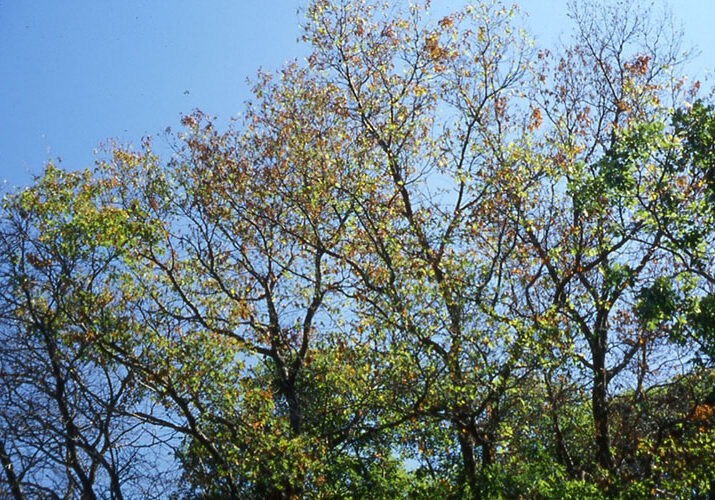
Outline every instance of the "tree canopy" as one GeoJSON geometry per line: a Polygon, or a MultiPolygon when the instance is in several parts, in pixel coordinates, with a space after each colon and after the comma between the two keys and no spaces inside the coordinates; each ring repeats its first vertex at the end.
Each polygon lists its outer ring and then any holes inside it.
{"type": "Polygon", "coordinates": [[[136,147],[112,145],[94,168],[68,172],[50,163],[32,186],[4,195],[0,224],[0,426],[0,496],[12,498],[484,498],[712,498],[715,493],[715,225],[715,108],[709,95],[680,73],[684,56],[670,21],[629,2],[577,2],[572,5],[573,37],[557,48],[536,47],[519,25],[518,8],[487,0],[435,20],[428,2],[396,5],[369,1],[313,0],[305,9],[304,41],[313,48],[308,60],[258,74],[243,116],[224,128],[198,110],[183,117],[181,131],[167,134],[172,154],[158,154],[149,137],[136,147]]]}

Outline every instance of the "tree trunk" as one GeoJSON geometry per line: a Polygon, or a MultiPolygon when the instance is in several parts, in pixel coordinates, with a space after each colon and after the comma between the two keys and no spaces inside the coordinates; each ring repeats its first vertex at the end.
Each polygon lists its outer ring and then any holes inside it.
{"type": "Polygon", "coordinates": [[[477,469],[474,451],[474,445],[469,436],[465,431],[464,427],[460,425],[457,430],[458,434],[458,440],[462,457],[463,465],[463,469],[462,486],[468,485],[471,491],[471,498],[475,500],[480,500],[481,498],[478,486],[477,475],[477,469]]]}
{"type": "MultiPolygon", "coordinates": [[[[279,365],[279,375],[280,379],[279,383],[281,392],[287,403],[291,437],[298,437],[302,432],[302,415],[301,406],[295,384],[287,375],[283,369],[283,365],[279,365]]],[[[303,480],[297,480],[294,484],[286,478],[278,488],[269,497],[284,500],[293,500],[303,498],[304,488],[303,480]]]]}
{"type": "Polygon", "coordinates": [[[592,408],[595,430],[595,438],[597,449],[597,460],[599,465],[604,469],[612,472],[614,469],[613,459],[610,448],[609,419],[607,392],[608,377],[605,365],[605,358],[606,348],[605,333],[601,333],[597,339],[592,343],[593,367],[592,408]]]}
{"type": "Polygon", "coordinates": [[[5,449],[4,441],[0,440],[0,461],[4,469],[9,486],[14,499],[17,500],[24,500],[24,496],[21,489],[19,481],[14,471],[10,458],[5,449]]]}
{"type": "Polygon", "coordinates": [[[68,466],[76,475],[82,489],[81,500],[96,500],[96,495],[93,490],[92,481],[83,469],[78,456],[78,449],[81,436],[78,428],[75,423],[67,401],[66,388],[68,380],[60,364],[56,342],[46,327],[40,327],[48,353],[54,384],[52,395],[60,415],[60,420],[64,428],[64,446],[68,456],[68,466]]]}

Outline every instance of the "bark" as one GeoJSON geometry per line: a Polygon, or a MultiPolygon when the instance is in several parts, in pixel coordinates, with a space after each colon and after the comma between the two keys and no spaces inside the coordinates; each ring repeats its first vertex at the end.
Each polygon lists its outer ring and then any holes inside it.
{"type": "Polygon", "coordinates": [[[4,441],[0,440],[0,461],[2,464],[8,483],[11,492],[15,500],[24,500],[24,496],[18,479],[14,471],[12,463],[9,456],[6,451],[4,441]]]}
{"type": "Polygon", "coordinates": [[[614,471],[614,463],[610,448],[609,417],[607,395],[608,374],[605,365],[606,344],[605,339],[605,333],[600,333],[596,339],[592,342],[593,366],[592,411],[595,428],[595,439],[597,447],[597,460],[599,465],[604,469],[610,471],[614,471]]]}
{"type": "Polygon", "coordinates": [[[49,357],[51,370],[54,380],[54,389],[52,395],[56,402],[65,431],[65,446],[68,456],[68,464],[70,468],[76,475],[82,489],[81,499],[86,500],[96,500],[96,496],[93,490],[92,480],[87,475],[80,464],[77,447],[81,438],[80,432],[75,423],[67,403],[66,387],[67,379],[63,373],[59,362],[57,349],[54,340],[43,326],[42,332],[49,357]]]}
{"type": "MultiPolygon", "coordinates": [[[[288,406],[289,419],[290,429],[292,437],[298,437],[302,432],[302,415],[301,406],[295,384],[287,375],[283,361],[277,356],[279,384],[282,395],[285,399],[288,406]]],[[[293,484],[287,480],[283,482],[274,491],[269,494],[269,498],[273,498],[283,500],[291,500],[303,498],[304,486],[303,481],[299,479],[293,484]]]]}
{"type": "Polygon", "coordinates": [[[481,500],[481,495],[478,487],[477,472],[477,468],[474,451],[474,445],[462,426],[458,426],[458,440],[462,457],[463,465],[463,475],[462,482],[463,486],[469,486],[471,493],[471,498],[475,500],[481,500]]]}
{"type": "Polygon", "coordinates": [[[548,375],[545,375],[545,382],[550,403],[550,414],[556,442],[556,456],[559,463],[565,467],[570,477],[575,478],[577,477],[576,468],[566,445],[566,441],[563,435],[559,422],[559,418],[556,409],[556,400],[549,377],[548,375]]]}
{"type": "Polygon", "coordinates": [[[301,406],[298,398],[296,389],[294,384],[286,380],[281,380],[280,385],[282,394],[285,399],[288,406],[290,428],[293,435],[296,436],[300,435],[302,431],[302,417],[301,406]]]}

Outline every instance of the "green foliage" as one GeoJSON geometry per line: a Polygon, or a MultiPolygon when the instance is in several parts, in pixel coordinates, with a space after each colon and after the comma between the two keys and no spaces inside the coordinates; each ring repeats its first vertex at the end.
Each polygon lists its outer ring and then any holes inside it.
{"type": "Polygon", "coordinates": [[[696,300],[691,312],[688,315],[688,323],[692,329],[700,345],[700,351],[709,359],[711,364],[715,358],[715,295],[709,294],[696,300]]]}
{"type": "Polygon", "coordinates": [[[710,202],[715,194],[715,107],[700,100],[696,100],[689,109],[680,108],[674,112],[672,120],[675,133],[682,138],[683,144],[682,153],[676,164],[679,168],[690,169],[703,172],[708,185],[710,202]]]}
{"type": "Polygon", "coordinates": [[[504,466],[497,466],[483,472],[482,498],[498,500],[504,500],[513,498],[554,499],[590,498],[597,499],[603,499],[607,498],[597,484],[588,481],[571,478],[561,466],[550,461],[548,455],[544,454],[541,458],[527,462],[508,464],[504,466]]]}
{"type": "Polygon", "coordinates": [[[672,285],[671,280],[665,277],[657,277],[651,286],[642,288],[639,293],[639,302],[637,308],[640,320],[644,328],[648,330],[653,330],[665,321],[672,320],[679,308],[679,298],[672,285]]]}

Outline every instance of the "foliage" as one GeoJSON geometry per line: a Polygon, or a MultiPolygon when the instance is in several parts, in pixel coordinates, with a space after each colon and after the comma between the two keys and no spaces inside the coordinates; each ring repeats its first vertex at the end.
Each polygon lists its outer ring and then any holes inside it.
{"type": "Polygon", "coordinates": [[[399,6],[363,1],[314,0],[307,6],[303,38],[313,49],[306,63],[289,63],[275,75],[259,72],[243,116],[220,131],[215,119],[196,111],[182,118],[182,130],[166,136],[174,154],[162,159],[148,137],[137,149],[113,145],[94,169],[68,173],[50,164],[32,186],[5,196],[0,237],[3,427],[0,494],[17,498],[50,494],[71,498],[170,496],[176,498],[594,498],[703,497],[715,491],[713,374],[715,303],[713,216],[715,107],[675,75],[680,61],[677,37],[640,5],[581,2],[573,5],[574,37],[559,53],[536,47],[519,27],[518,10],[490,0],[433,20],[429,2],[399,6]],[[165,457],[151,469],[152,454],[165,457]]]}
{"type": "Polygon", "coordinates": [[[0,451],[9,489],[15,498],[32,497],[55,498],[68,497],[97,498],[96,491],[106,491],[112,499],[130,494],[150,498],[160,495],[162,481],[151,472],[153,458],[140,443],[152,443],[151,429],[138,427],[129,414],[140,405],[142,393],[130,368],[114,362],[110,353],[97,344],[98,338],[122,335],[115,330],[125,313],[125,303],[118,294],[114,282],[121,266],[117,249],[130,243],[117,229],[124,217],[123,212],[107,207],[97,210],[94,197],[105,187],[90,178],[88,172],[66,173],[50,164],[34,186],[4,198],[0,251],[2,262],[0,278],[0,309],[2,372],[0,402],[3,433],[0,451]]]}

